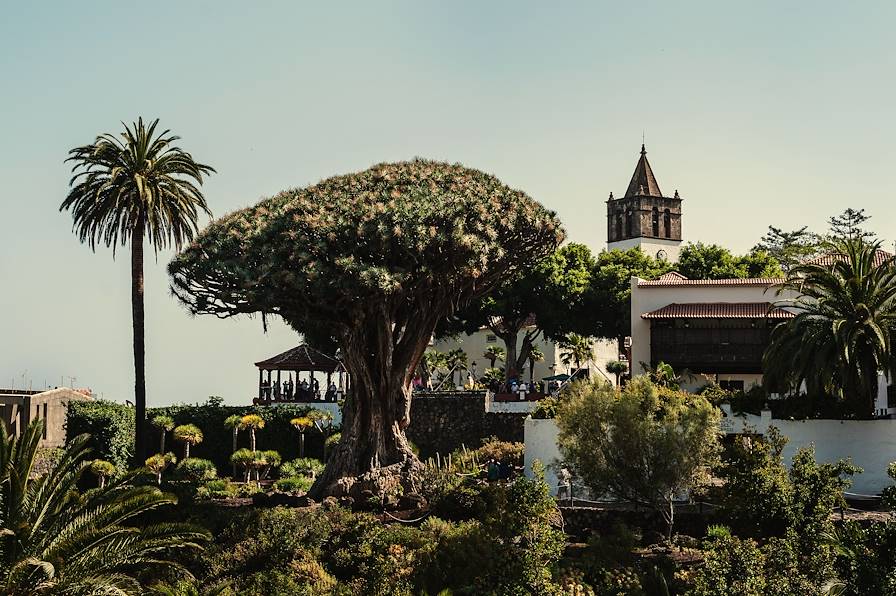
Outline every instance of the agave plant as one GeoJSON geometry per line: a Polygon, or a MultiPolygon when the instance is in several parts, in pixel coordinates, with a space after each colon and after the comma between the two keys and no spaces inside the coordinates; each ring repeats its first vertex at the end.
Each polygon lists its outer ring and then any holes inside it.
{"type": "Polygon", "coordinates": [[[140,515],[176,502],[174,498],[151,486],[133,486],[134,472],[113,479],[103,488],[79,493],[78,482],[91,465],[87,435],[78,436],[69,445],[56,468],[42,477],[32,474],[42,430],[42,421],[35,421],[16,439],[0,424],[0,594],[143,594],[146,590],[135,576],[138,571],[190,574],[171,557],[177,550],[199,550],[209,538],[208,532],[188,525],[169,523],[141,526],[140,515]]]}

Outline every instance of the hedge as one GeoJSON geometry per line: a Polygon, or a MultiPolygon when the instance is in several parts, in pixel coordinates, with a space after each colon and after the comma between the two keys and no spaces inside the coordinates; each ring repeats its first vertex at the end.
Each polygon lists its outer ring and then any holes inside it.
{"type": "MultiPolygon", "coordinates": [[[[186,404],[147,409],[147,416],[150,421],[157,415],[169,415],[176,425],[194,424],[202,430],[204,437],[203,442],[190,448],[191,457],[209,459],[214,463],[221,475],[231,475],[232,430],[224,426],[224,420],[231,415],[259,414],[265,421],[265,428],[256,431],[257,450],[276,450],[285,462],[299,457],[299,433],[290,423],[291,419],[307,414],[314,406],[294,404],[281,404],[270,406],[225,406],[220,398],[210,398],[206,404],[186,404]]],[[[82,433],[89,433],[95,456],[113,462],[122,469],[128,469],[132,458],[135,428],[133,408],[112,401],[97,400],[70,403],[66,427],[67,441],[82,433]]],[[[323,459],[323,434],[311,429],[305,435],[305,456],[323,459]]],[[[160,435],[158,428],[148,425],[148,439],[151,453],[158,451],[160,435]]],[[[181,458],[184,446],[174,442],[170,432],[166,440],[166,451],[173,451],[181,458]]],[[[239,431],[238,448],[249,447],[249,431],[239,431]]]]}

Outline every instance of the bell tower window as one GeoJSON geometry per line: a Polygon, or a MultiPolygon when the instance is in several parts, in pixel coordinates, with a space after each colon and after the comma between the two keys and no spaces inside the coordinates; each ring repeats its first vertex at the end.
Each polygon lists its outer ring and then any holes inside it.
{"type": "Polygon", "coordinates": [[[657,207],[653,207],[652,212],[652,235],[655,237],[659,237],[659,211],[657,207]]]}
{"type": "Polygon", "coordinates": [[[669,209],[665,209],[663,217],[664,236],[667,238],[671,238],[671,214],[669,209]]]}

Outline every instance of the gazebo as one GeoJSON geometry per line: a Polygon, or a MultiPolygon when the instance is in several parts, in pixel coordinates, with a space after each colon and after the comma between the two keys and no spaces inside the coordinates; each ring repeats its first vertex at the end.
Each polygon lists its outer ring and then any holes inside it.
{"type": "Polygon", "coordinates": [[[253,400],[255,404],[326,401],[335,402],[341,399],[347,389],[348,377],[341,361],[305,344],[303,344],[255,364],[259,372],[259,384],[258,397],[253,400]],[[322,388],[315,373],[326,373],[326,383],[322,388]],[[339,377],[336,383],[333,378],[334,372],[339,377]],[[301,373],[307,373],[305,379],[301,378],[301,373]],[[282,373],[287,373],[285,380],[282,373]]]}

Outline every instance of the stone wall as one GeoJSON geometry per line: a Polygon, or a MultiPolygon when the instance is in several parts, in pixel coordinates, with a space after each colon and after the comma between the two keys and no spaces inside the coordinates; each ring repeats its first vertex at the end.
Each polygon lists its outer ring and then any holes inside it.
{"type": "Polygon", "coordinates": [[[475,449],[488,437],[495,436],[502,440],[518,442],[523,442],[523,425],[526,413],[486,413],[484,393],[462,393],[446,396],[415,394],[411,402],[411,421],[406,433],[409,439],[419,448],[421,458],[425,459],[438,453],[446,455],[464,446],[475,449]]]}

